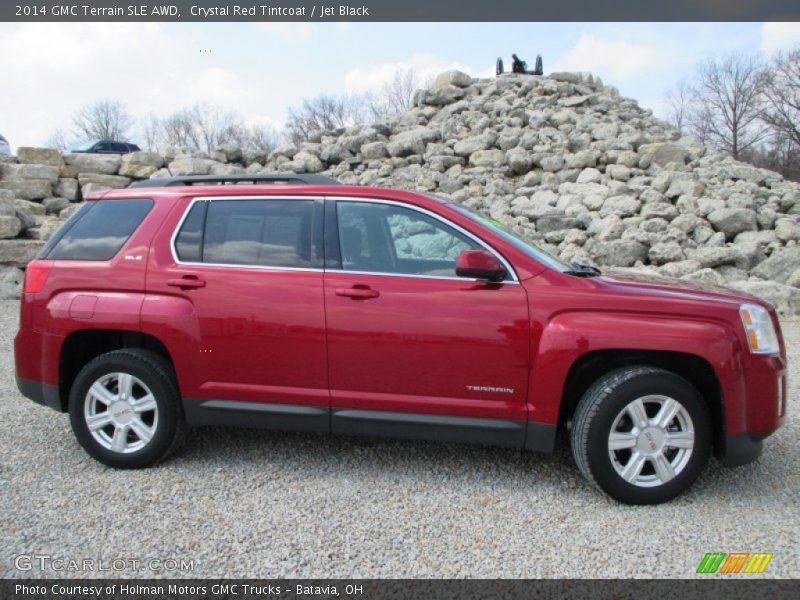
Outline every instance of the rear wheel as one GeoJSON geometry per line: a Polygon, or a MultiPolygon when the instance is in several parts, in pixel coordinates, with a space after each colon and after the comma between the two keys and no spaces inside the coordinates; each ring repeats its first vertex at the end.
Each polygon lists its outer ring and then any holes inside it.
{"type": "Polygon", "coordinates": [[[141,349],[127,349],[106,353],[90,361],[78,374],[71,389],[69,404],[71,425],[78,440],[87,453],[104,464],[118,468],[140,468],[155,464],[176,450],[184,439],[187,428],[183,417],[177,386],[170,364],[158,354],[141,349]]]}
{"type": "Polygon", "coordinates": [[[689,488],[708,462],[711,449],[711,421],[708,409],[698,391],[687,381],[674,373],[651,367],[628,367],[606,374],[586,391],[576,411],[571,436],[573,456],[584,476],[617,500],[630,504],[655,504],[670,500],[689,488]]]}

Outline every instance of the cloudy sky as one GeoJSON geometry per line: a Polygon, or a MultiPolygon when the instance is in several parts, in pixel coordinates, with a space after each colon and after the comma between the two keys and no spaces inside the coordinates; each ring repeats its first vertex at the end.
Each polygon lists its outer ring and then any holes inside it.
{"type": "Polygon", "coordinates": [[[399,68],[413,67],[424,77],[456,67],[476,76],[493,76],[496,56],[502,55],[508,65],[513,51],[532,64],[538,52],[543,55],[545,72],[564,70],[592,71],[659,115],[665,90],[690,72],[700,60],[736,51],[761,52],[765,56],[800,42],[800,23],[717,23],[709,24],[513,23],[509,24],[451,23],[340,24],[330,23],[189,24],[185,23],[145,24],[5,24],[0,24],[3,93],[0,103],[0,130],[14,146],[43,144],[57,127],[69,127],[71,114],[85,104],[107,98],[123,101],[135,117],[153,111],[161,115],[202,101],[238,111],[250,122],[282,124],[288,107],[298,105],[303,98],[323,93],[358,92],[378,88],[399,68]]]}

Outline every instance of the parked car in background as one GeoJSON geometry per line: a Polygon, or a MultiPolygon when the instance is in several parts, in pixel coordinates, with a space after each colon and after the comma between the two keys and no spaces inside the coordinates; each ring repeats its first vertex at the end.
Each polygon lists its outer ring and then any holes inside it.
{"type": "Polygon", "coordinates": [[[10,145],[7,139],[0,133],[0,155],[11,155],[10,145]]]}
{"type": "Polygon", "coordinates": [[[141,151],[139,147],[132,143],[107,140],[92,140],[87,142],[70,147],[68,152],[81,153],[125,154],[132,152],[136,152],[141,151]]]}
{"type": "MultiPolygon", "coordinates": [[[[774,308],[755,297],[694,282],[608,271],[560,261],[465,208],[429,195],[400,190],[345,186],[319,175],[261,174],[167,178],[139,181],[130,188],[96,193],[54,234],[25,272],[19,332],[15,344],[17,386],[27,398],[69,414],[76,437],[91,457],[117,468],[147,467],[165,458],[179,446],[189,425],[225,425],[489,444],[551,452],[559,429],[569,434],[576,463],[587,479],[621,502],[646,505],[670,500],[689,488],[713,454],[729,467],[752,462],[762,453],[762,441],[784,423],[786,412],[786,350],[774,308]]],[[[52,453],[52,445],[30,451],[52,453]]]]}

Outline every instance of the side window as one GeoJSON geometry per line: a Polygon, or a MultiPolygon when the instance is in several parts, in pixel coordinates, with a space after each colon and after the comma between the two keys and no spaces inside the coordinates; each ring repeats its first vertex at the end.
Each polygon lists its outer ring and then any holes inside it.
{"type": "Polygon", "coordinates": [[[455,263],[460,252],[481,247],[476,242],[441,221],[416,210],[388,204],[339,201],[337,205],[341,257],[344,270],[385,273],[455,277],[455,263]]]}
{"type": "Polygon", "coordinates": [[[152,200],[144,199],[134,200],[110,200],[90,201],[87,209],[80,209],[77,220],[68,222],[63,231],[56,234],[56,240],[47,254],[42,258],[53,259],[89,260],[103,261],[111,259],[119,251],[139,225],[152,207],[152,200]]]}
{"type": "Polygon", "coordinates": [[[109,152],[111,149],[111,144],[107,143],[97,143],[93,149],[94,152],[109,152]]]}
{"type": "MultiPolygon", "coordinates": [[[[297,200],[219,200],[208,202],[205,228],[200,250],[201,261],[206,263],[304,268],[312,267],[312,239],[313,201],[297,200]]],[[[191,237],[190,227],[196,227],[196,222],[190,223],[188,218],[184,225],[186,229],[187,253],[191,237]]],[[[184,234],[183,228],[178,237],[184,234]]]]}
{"type": "Polygon", "coordinates": [[[183,223],[175,241],[175,248],[178,259],[184,262],[202,262],[202,239],[206,213],[208,202],[199,201],[194,203],[183,223]]]}

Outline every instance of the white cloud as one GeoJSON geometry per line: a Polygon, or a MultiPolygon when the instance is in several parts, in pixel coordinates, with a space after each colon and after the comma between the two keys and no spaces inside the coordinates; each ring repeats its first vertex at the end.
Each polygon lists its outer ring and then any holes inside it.
{"type": "Polygon", "coordinates": [[[493,68],[489,73],[473,69],[460,62],[424,53],[412,54],[408,59],[378,64],[371,67],[350,69],[345,75],[345,88],[350,93],[356,93],[377,90],[390,81],[398,71],[413,69],[421,82],[425,82],[445,71],[453,69],[461,70],[475,77],[487,77],[494,74],[493,68]]]}
{"type": "Polygon", "coordinates": [[[587,71],[600,76],[615,84],[638,77],[651,70],[663,67],[670,57],[667,49],[658,49],[653,46],[619,39],[603,39],[591,34],[583,34],[575,45],[555,61],[550,71],[587,71]]]}
{"type": "Polygon", "coordinates": [[[800,22],[766,22],[762,24],[762,37],[760,47],[765,54],[770,55],[777,51],[792,48],[800,45],[800,22]]]}
{"type": "Polygon", "coordinates": [[[16,25],[0,25],[0,56],[13,57],[3,63],[3,86],[6,91],[0,103],[0,130],[14,147],[43,144],[57,128],[70,129],[72,116],[81,106],[106,98],[123,101],[134,118],[142,117],[152,111],[161,116],[196,103],[207,103],[238,111],[248,120],[257,114],[263,122],[271,112],[276,118],[282,116],[284,99],[269,92],[269,77],[253,77],[252,65],[226,62],[223,52],[213,53],[213,42],[200,30],[172,24],[112,23],[95,24],[83,23],[32,23],[16,25]],[[212,53],[201,53],[200,49],[210,47],[212,53]]]}

